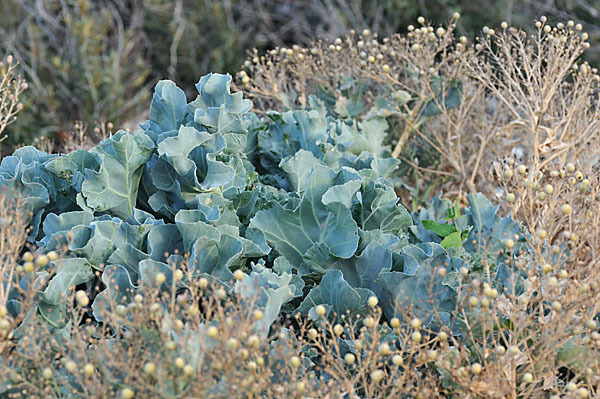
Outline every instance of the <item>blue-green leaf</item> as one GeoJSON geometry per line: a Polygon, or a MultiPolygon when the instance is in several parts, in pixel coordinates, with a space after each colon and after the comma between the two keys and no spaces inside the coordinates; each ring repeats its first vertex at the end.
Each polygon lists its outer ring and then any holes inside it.
{"type": "Polygon", "coordinates": [[[344,279],[341,271],[337,270],[330,270],[322,279],[319,285],[312,289],[298,308],[297,311],[305,314],[312,308],[318,305],[330,305],[332,309],[338,317],[345,315],[348,311],[353,315],[365,310],[368,298],[374,294],[371,290],[363,288],[352,288],[344,279]]]}
{"type": "Polygon", "coordinates": [[[116,216],[125,219],[133,213],[137,199],[138,188],[144,164],[149,160],[154,148],[152,141],[145,135],[141,133],[129,134],[123,131],[119,131],[115,135],[108,139],[92,150],[100,156],[102,163],[98,172],[88,172],[82,185],[82,193],[85,197],[87,206],[97,211],[110,212],[116,216]]]}

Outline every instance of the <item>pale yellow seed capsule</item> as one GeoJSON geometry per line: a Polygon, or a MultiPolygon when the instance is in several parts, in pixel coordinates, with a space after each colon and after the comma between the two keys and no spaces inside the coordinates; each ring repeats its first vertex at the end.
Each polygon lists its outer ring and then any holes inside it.
{"type": "Polygon", "coordinates": [[[527,384],[529,384],[533,382],[533,375],[530,373],[525,373],[523,376],[523,382],[527,384]]]}
{"type": "Polygon", "coordinates": [[[343,327],[339,324],[336,324],[333,328],[335,335],[340,336],[342,335],[344,331],[343,327]]]}
{"type": "Polygon", "coordinates": [[[424,24],[425,22],[425,18],[421,16],[420,15],[417,19],[417,22],[420,24],[424,24]]]}
{"type": "Polygon", "coordinates": [[[571,173],[575,171],[575,166],[574,164],[569,162],[568,164],[567,162],[566,168],[567,172],[571,173]]]}
{"type": "Polygon", "coordinates": [[[422,324],[421,320],[417,318],[413,318],[411,321],[411,327],[415,329],[419,329],[420,328],[422,324]]]}
{"type": "Polygon", "coordinates": [[[213,339],[217,337],[218,333],[218,331],[217,327],[213,326],[209,326],[211,327],[208,327],[207,332],[208,336],[213,339]]]}
{"type": "Polygon", "coordinates": [[[299,357],[295,356],[292,356],[290,360],[290,365],[294,368],[298,368],[300,364],[300,360],[299,357]]]}
{"type": "Polygon", "coordinates": [[[559,312],[560,311],[562,307],[561,303],[557,301],[553,301],[551,305],[553,310],[557,312],[559,312]]]}
{"type": "Polygon", "coordinates": [[[326,308],[322,305],[318,305],[315,310],[317,315],[321,317],[323,317],[324,316],[326,312],[326,308]]]}
{"type": "Polygon", "coordinates": [[[381,370],[376,370],[372,372],[371,373],[370,375],[372,380],[376,383],[380,382],[384,377],[384,372],[381,370]]]}
{"type": "Polygon", "coordinates": [[[54,251],[50,251],[48,254],[48,259],[51,261],[56,261],[58,258],[58,254],[54,251]]]}
{"type": "Polygon", "coordinates": [[[159,285],[165,282],[166,281],[166,277],[164,273],[158,273],[156,276],[156,281],[159,285]]]}
{"type": "Polygon", "coordinates": [[[394,365],[399,366],[403,364],[403,359],[401,355],[397,354],[392,357],[392,361],[394,365]]]}
{"type": "Polygon", "coordinates": [[[84,374],[89,377],[93,375],[95,370],[93,366],[94,365],[87,363],[84,367],[84,374]]]}
{"type": "Polygon", "coordinates": [[[247,365],[247,366],[250,371],[256,371],[256,370],[258,367],[257,363],[254,361],[249,361],[247,365]]]}
{"type": "Polygon", "coordinates": [[[547,274],[551,272],[552,270],[552,265],[547,263],[542,266],[542,272],[545,274],[547,274]]]}
{"type": "Polygon", "coordinates": [[[182,279],[183,277],[183,271],[179,269],[176,269],[173,275],[174,280],[178,281],[182,279]]]}
{"type": "Polygon", "coordinates": [[[537,199],[540,201],[544,201],[546,197],[546,194],[543,192],[539,192],[537,195],[537,199]]]}
{"type": "Polygon", "coordinates": [[[538,237],[541,239],[545,239],[547,236],[547,231],[544,229],[539,229],[537,232],[538,237]]]}
{"type": "Polygon", "coordinates": [[[512,239],[508,239],[505,244],[508,249],[512,249],[514,247],[515,243],[512,239]]]}
{"type": "Polygon", "coordinates": [[[594,320],[590,320],[586,323],[586,327],[589,329],[596,329],[597,325],[597,324],[594,320]]]}
{"type": "Polygon", "coordinates": [[[10,327],[11,324],[10,321],[4,318],[0,318],[0,331],[7,331],[10,327]]]}
{"type": "Polygon", "coordinates": [[[231,350],[234,350],[238,348],[239,344],[238,340],[234,338],[230,338],[226,343],[227,348],[231,350]]]}
{"type": "Polygon", "coordinates": [[[422,336],[420,332],[416,331],[411,335],[411,340],[416,343],[420,342],[422,338],[422,336]]]}
{"type": "Polygon", "coordinates": [[[471,372],[476,375],[479,375],[482,371],[483,367],[478,363],[473,363],[471,366],[471,372]]]}
{"type": "Polygon", "coordinates": [[[42,371],[42,376],[46,379],[51,379],[53,375],[53,373],[51,369],[49,368],[44,368],[43,373],[42,371]]]}
{"type": "Polygon", "coordinates": [[[485,297],[483,297],[480,302],[481,303],[481,307],[485,309],[486,308],[488,308],[490,304],[489,299],[485,297]]]}
{"type": "Polygon", "coordinates": [[[25,262],[23,265],[23,270],[27,273],[32,273],[34,270],[34,266],[33,262],[25,262]]]}
{"type": "Polygon", "coordinates": [[[584,399],[589,397],[589,392],[586,388],[582,387],[583,388],[579,388],[577,392],[578,397],[584,399]]]}
{"type": "Polygon", "coordinates": [[[470,296],[469,302],[470,306],[474,307],[478,305],[479,303],[479,299],[477,297],[473,296],[471,298],[470,296]]]}
{"type": "Polygon", "coordinates": [[[361,340],[354,340],[354,347],[359,351],[363,348],[363,344],[361,340]]]}
{"type": "Polygon", "coordinates": [[[243,271],[239,269],[233,273],[236,280],[241,281],[243,279],[244,275],[243,271]]]}
{"type": "Polygon", "coordinates": [[[128,388],[124,388],[121,392],[121,398],[124,399],[132,399],[134,396],[134,391],[128,388]]]}
{"type": "Polygon", "coordinates": [[[65,363],[65,367],[70,373],[74,373],[77,369],[77,365],[74,361],[70,360],[65,363]]]}
{"type": "Polygon", "coordinates": [[[47,255],[39,255],[36,260],[36,264],[39,266],[45,266],[49,263],[49,259],[47,255]]]}
{"type": "Polygon", "coordinates": [[[156,369],[156,365],[152,362],[149,362],[144,365],[144,372],[149,375],[151,375],[155,373],[156,369]]]}
{"type": "Polygon", "coordinates": [[[565,204],[561,206],[561,213],[564,215],[568,215],[570,214],[572,209],[570,205],[566,204],[565,204]]]}
{"type": "Polygon", "coordinates": [[[351,365],[355,362],[356,358],[354,354],[350,353],[348,353],[344,356],[344,360],[346,364],[351,365]]]}
{"type": "Polygon", "coordinates": [[[559,278],[564,279],[568,278],[568,273],[567,271],[563,269],[562,271],[561,269],[558,275],[559,278]]]}
{"type": "Polygon", "coordinates": [[[390,320],[390,324],[392,328],[398,328],[400,325],[400,320],[398,318],[394,317],[390,320]]]}
{"type": "Polygon", "coordinates": [[[388,343],[383,343],[379,345],[378,350],[379,354],[385,355],[389,355],[391,353],[391,349],[388,343]]]}
{"type": "Polygon", "coordinates": [[[368,298],[368,303],[369,307],[373,308],[377,306],[378,302],[378,298],[376,296],[372,296],[368,298]]]}
{"type": "Polygon", "coordinates": [[[32,253],[30,252],[25,252],[22,258],[25,262],[32,262],[34,259],[34,257],[32,253]]]}
{"type": "Polygon", "coordinates": [[[84,291],[80,290],[76,293],[75,297],[78,304],[83,307],[87,306],[89,303],[89,299],[87,293],[84,291]]]}
{"type": "Polygon", "coordinates": [[[501,23],[502,30],[503,29],[507,29],[508,27],[508,23],[504,21],[501,23]]]}
{"type": "Polygon", "coordinates": [[[384,64],[382,67],[383,72],[388,73],[390,70],[390,68],[388,64],[384,64]]]}

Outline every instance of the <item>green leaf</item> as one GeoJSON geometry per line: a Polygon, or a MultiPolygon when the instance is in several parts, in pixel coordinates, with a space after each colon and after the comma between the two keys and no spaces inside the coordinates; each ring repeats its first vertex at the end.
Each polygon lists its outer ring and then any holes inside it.
{"type": "Polygon", "coordinates": [[[102,162],[98,172],[88,172],[82,185],[82,193],[86,200],[87,206],[97,211],[107,212],[124,219],[132,214],[137,200],[138,188],[144,164],[149,160],[154,148],[153,142],[143,133],[128,134],[124,131],[120,131],[92,150],[100,156],[102,162]]]}
{"type": "Polygon", "coordinates": [[[297,208],[292,210],[285,208],[276,201],[271,209],[259,211],[249,224],[263,231],[267,241],[273,247],[297,268],[303,263],[303,257],[307,250],[318,242],[326,245],[333,255],[343,258],[350,258],[356,250],[358,243],[358,231],[349,209],[339,202],[332,202],[325,205],[322,201],[323,196],[336,181],[337,174],[329,168],[321,165],[315,165],[306,185],[306,190],[297,208]]]}
{"type": "Polygon", "coordinates": [[[232,79],[230,75],[214,74],[210,74],[202,77],[196,87],[199,93],[198,98],[190,104],[190,108],[195,108],[194,117],[195,121],[208,128],[210,132],[223,134],[225,137],[232,136],[231,139],[240,139],[238,143],[228,140],[228,149],[233,150],[241,149],[244,143],[242,142],[246,132],[243,116],[252,108],[252,103],[248,100],[244,100],[241,92],[230,94],[230,86],[232,79]],[[241,134],[239,138],[229,133],[241,134]]]}
{"type": "Polygon", "coordinates": [[[241,281],[236,282],[235,287],[235,292],[239,294],[244,298],[251,300],[254,307],[263,310],[263,318],[255,322],[254,327],[257,332],[266,337],[272,324],[276,320],[283,305],[294,297],[295,287],[291,286],[292,275],[284,272],[280,275],[274,273],[269,269],[259,264],[255,264],[250,275],[244,275],[241,281]]]}
{"type": "Polygon", "coordinates": [[[393,187],[386,181],[382,179],[376,181],[370,178],[364,178],[361,191],[361,200],[358,206],[353,209],[353,213],[358,224],[363,230],[373,230],[378,229],[388,233],[398,234],[407,228],[412,225],[412,220],[407,210],[401,205],[393,187]]]}
{"type": "Polygon", "coordinates": [[[43,293],[43,300],[47,303],[53,305],[58,305],[63,302],[71,287],[84,283],[93,279],[94,275],[92,271],[91,265],[86,259],[78,258],[72,258],[68,259],[63,259],[58,266],[56,274],[50,281],[47,287],[43,293]]]}
{"type": "Polygon", "coordinates": [[[342,272],[338,270],[330,270],[323,278],[318,286],[312,289],[298,308],[297,311],[306,314],[312,308],[318,305],[330,305],[332,309],[337,315],[338,319],[348,311],[352,314],[357,314],[366,309],[366,304],[369,297],[375,294],[370,290],[363,288],[354,288],[344,280],[342,272]]]}
{"type": "Polygon", "coordinates": [[[130,303],[136,290],[140,286],[135,286],[128,271],[122,265],[109,265],[104,268],[102,276],[102,281],[107,288],[96,296],[92,305],[93,314],[96,320],[103,321],[106,313],[111,311],[110,305],[114,300],[117,304],[130,303]]]}
{"type": "Polygon", "coordinates": [[[461,232],[454,232],[445,237],[441,242],[440,245],[446,249],[451,248],[451,247],[458,248],[462,247],[462,243],[463,241],[461,232]]]}
{"type": "Polygon", "coordinates": [[[283,161],[280,165],[281,168],[286,174],[287,179],[292,190],[298,193],[304,192],[306,188],[306,183],[312,172],[314,164],[324,165],[323,162],[315,157],[312,152],[304,150],[299,150],[294,156],[283,161]]]}
{"type": "Polygon", "coordinates": [[[177,130],[184,121],[187,113],[187,101],[184,91],[177,87],[172,81],[166,80],[160,80],[156,86],[150,110],[149,119],[155,123],[159,127],[162,132],[177,130]]]}
{"type": "Polygon", "coordinates": [[[421,118],[425,118],[441,114],[442,112],[442,108],[448,110],[459,105],[461,101],[462,89],[462,83],[459,81],[452,81],[448,83],[442,82],[440,77],[434,78],[434,82],[432,82],[432,86],[437,89],[436,98],[431,100],[426,103],[421,114],[421,118]]]}
{"type": "Polygon", "coordinates": [[[458,231],[454,225],[436,223],[435,221],[429,220],[422,220],[422,224],[425,229],[432,231],[441,237],[446,237],[458,231]]]}

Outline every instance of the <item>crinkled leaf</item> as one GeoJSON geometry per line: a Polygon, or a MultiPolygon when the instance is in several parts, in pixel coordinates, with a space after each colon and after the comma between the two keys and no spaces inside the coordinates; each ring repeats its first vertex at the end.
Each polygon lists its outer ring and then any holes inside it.
{"type": "Polygon", "coordinates": [[[139,183],[144,164],[149,160],[154,148],[153,142],[145,135],[141,133],[129,134],[121,130],[92,150],[100,156],[102,163],[98,172],[88,172],[82,185],[82,193],[85,197],[87,206],[97,211],[110,212],[116,216],[124,219],[132,214],[136,204],[139,183]]]}
{"type": "Polygon", "coordinates": [[[58,265],[56,273],[49,283],[47,288],[43,291],[43,299],[47,304],[54,305],[60,304],[68,293],[71,287],[84,283],[93,279],[94,275],[92,271],[91,265],[86,259],[78,258],[62,259],[58,265]]]}
{"type": "Polygon", "coordinates": [[[305,314],[312,308],[318,305],[330,305],[332,309],[338,317],[345,315],[348,310],[351,314],[357,314],[364,311],[368,298],[374,294],[371,290],[363,288],[354,288],[344,280],[342,272],[338,270],[330,270],[322,279],[319,285],[312,289],[298,308],[297,311],[305,314]]]}

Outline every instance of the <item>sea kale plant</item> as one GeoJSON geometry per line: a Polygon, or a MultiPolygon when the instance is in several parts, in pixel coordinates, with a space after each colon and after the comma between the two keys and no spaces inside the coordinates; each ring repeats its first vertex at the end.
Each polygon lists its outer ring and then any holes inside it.
{"type": "MultiPolygon", "coordinates": [[[[68,247],[68,257],[62,260],[39,301],[39,314],[54,325],[65,326],[68,305],[60,298],[73,286],[85,285],[92,298],[91,308],[96,321],[102,321],[106,299],[118,295],[134,295],[140,287],[154,281],[157,273],[165,273],[169,286],[174,267],[185,267],[189,280],[205,274],[228,283],[236,270],[249,271],[257,267],[266,268],[281,276],[289,275],[288,294],[277,298],[278,303],[265,303],[273,322],[284,304],[286,312],[307,313],[320,304],[338,316],[366,311],[368,297],[378,297],[388,319],[398,315],[396,301],[407,301],[419,308],[425,319],[436,314],[429,307],[432,298],[442,317],[435,322],[448,324],[455,305],[456,287],[436,276],[435,270],[443,266],[451,275],[459,272],[467,257],[478,251],[474,245],[483,240],[493,242],[494,264],[505,257],[500,240],[519,232],[514,222],[500,219],[491,205],[482,195],[472,195],[464,217],[456,215],[456,228],[437,218],[448,209],[423,210],[413,219],[397,198],[393,185],[386,179],[399,163],[373,144],[386,133],[387,123],[376,120],[352,126],[326,116],[321,109],[269,113],[263,120],[249,112],[252,104],[239,93],[230,94],[230,76],[213,74],[203,77],[197,85],[199,97],[188,103],[182,90],[169,81],[161,81],[156,87],[148,121],[135,133],[120,131],[90,150],[78,150],[65,155],[47,154],[28,146],[3,159],[0,175],[4,186],[26,196],[27,211],[31,213],[29,240],[45,253],[68,247]]],[[[10,301],[16,310],[19,298],[10,301]]],[[[34,276],[24,275],[23,284],[34,276]]]]}
{"type": "MultiPolygon", "coordinates": [[[[0,239],[5,246],[0,295],[0,345],[1,392],[15,396],[68,397],[106,393],[106,397],[220,397],[230,394],[236,397],[355,397],[515,397],[554,392],[588,397],[598,384],[596,308],[577,298],[568,303],[567,316],[560,322],[561,302],[555,299],[569,274],[553,276],[553,267],[545,265],[568,256],[569,246],[552,248],[532,237],[532,229],[505,216],[482,194],[468,194],[466,207],[439,197],[411,213],[400,203],[392,178],[400,163],[385,144],[390,126],[386,115],[359,119],[337,115],[320,96],[308,96],[305,109],[255,114],[241,92],[231,93],[231,76],[212,73],[199,79],[196,98],[189,102],[184,92],[169,80],[156,84],[148,120],[135,132],[118,131],[92,149],[50,155],[30,146],[20,148],[0,163],[1,206],[10,216],[2,219],[0,239]],[[566,327],[547,336],[542,326],[566,327]],[[22,234],[10,245],[11,229],[22,234]]],[[[590,281],[586,292],[592,298],[598,284],[590,281]]],[[[381,110],[382,104],[375,101],[372,110],[381,110]]]]}

